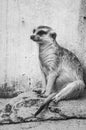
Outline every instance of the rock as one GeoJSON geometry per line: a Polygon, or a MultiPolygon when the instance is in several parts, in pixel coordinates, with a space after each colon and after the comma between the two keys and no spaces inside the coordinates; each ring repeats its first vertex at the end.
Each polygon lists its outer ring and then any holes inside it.
{"type": "Polygon", "coordinates": [[[38,109],[44,101],[45,99],[38,96],[37,95],[35,92],[31,91],[32,92],[28,91],[30,92],[23,93],[18,96],[14,98],[3,107],[0,111],[0,122],[1,124],[8,123],[16,123],[25,122],[29,121],[29,122],[33,121],[37,121],[42,120],[42,121],[47,120],[64,120],[73,118],[80,119],[86,119],[86,90],[85,93],[83,95],[83,97],[76,100],[74,100],[62,101],[57,104],[51,102],[48,107],[47,107],[42,111],[41,112],[37,117],[34,117],[34,114],[38,109]]]}
{"type": "Polygon", "coordinates": [[[63,101],[62,101],[57,104],[59,105],[53,105],[49,106],[49,110],[52,112],[57,113],[64,117],[65,119],[78,118],[86,118],[86,100],[82,100],[78,99],[78,100],[63,101]]]}

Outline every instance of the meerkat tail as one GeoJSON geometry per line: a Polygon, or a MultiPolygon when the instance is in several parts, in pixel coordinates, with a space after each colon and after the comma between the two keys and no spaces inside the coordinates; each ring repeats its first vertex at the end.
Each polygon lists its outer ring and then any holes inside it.
{"type": "Polygon", "coordinates": [[[36,117],[45,107],[47,105],[52,101],[52,99],[56,94],[57,93],[53,93],[48,96],[48,97],[45,101],[35,113],[34,116],[36,117]]]}

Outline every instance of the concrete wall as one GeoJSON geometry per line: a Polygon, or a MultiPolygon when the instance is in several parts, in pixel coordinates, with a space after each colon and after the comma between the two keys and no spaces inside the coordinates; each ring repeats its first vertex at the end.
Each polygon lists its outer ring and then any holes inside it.
{"type": "Polygon", "coordinates": [[[46,25],[50,26],[56,30],[57,34],[57,39],[60,45],[61,45],[73,51],[80,59],[84,66],[85,68],[86,64],[85,58],[86,56],[86,51],[85,47],[86,47],[85,43],[86,39],[85,37],[86,31],[86,16],[85,18],[86,12],[86,4],[85,0],[0,0],[0,84],[7,82],[11,87],[13,83],[18,82],[19,86],[24,89],[30,85],[29,82],[33,83],[33,81],[37,81],[37,80],[41,79],[41,75],[38,60],[38,49],[35,43],[30,40],[30,36],[34,27],[41,25],[46,25]]]}

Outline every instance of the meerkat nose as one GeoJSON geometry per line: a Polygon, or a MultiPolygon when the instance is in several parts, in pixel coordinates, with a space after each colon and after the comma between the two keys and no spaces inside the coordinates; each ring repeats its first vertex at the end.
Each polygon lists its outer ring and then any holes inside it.
{"type": "Polygon", "coordinates": [[[34,35],[31,35],[30,38],[31,39],[33,40],[34,39],[34,35]]]}

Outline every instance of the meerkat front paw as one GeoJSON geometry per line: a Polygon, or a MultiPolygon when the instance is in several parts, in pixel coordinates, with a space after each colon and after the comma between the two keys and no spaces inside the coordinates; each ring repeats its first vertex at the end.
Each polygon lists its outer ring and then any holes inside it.
{"type": "Polygon", "coordinates": [[[43,95],[43,97],[48,97],[50,93],[46,91],[45,92],[43,95]]]}
{"type": "Polygon", "coordinates": [[[42,94],[41,92],[41,97],[45,98],[49,96],[49,93],[46,92],[46,89],[42,94]]]}

